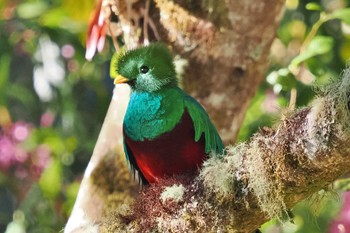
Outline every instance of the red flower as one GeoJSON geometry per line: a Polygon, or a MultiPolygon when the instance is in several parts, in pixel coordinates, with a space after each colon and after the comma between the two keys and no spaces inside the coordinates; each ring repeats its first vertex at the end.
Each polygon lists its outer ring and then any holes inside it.
{"type": "Polygon", "coordinates": [[[87,39],[86,48],[86,52],[85,57],[87,60],[91,60],[95,54],[97,49],[98,52],[101,52],[104,46],[106,35],[106,24],[104,18],[104,13],[105,12],[101,11],[102,5],[102,1],[104,0],[100,0],[98,5],[97,7],[93,13],[92,17],[89,22],[87,39]]]}

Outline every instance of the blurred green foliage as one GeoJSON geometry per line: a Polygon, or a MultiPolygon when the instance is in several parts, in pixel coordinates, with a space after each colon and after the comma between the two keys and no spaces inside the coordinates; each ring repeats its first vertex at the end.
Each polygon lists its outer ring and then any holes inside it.
{"type": "Polygon", "coordinates": [[[114,51],[107,44],[105,52],[94,57],[94,62],[87,62],[84,57],[87,26],[91,14],[95,6],[95,1],[56,0],[14,1],[5,0],[0,2],[0,135],[1,146],[0,154],[3,158],[12,156],[16,158],[0,169],[0,232],[5,232],[7,224],[12,221],[8,228],[8,232],[57,232],[62,229],[73,206],[79,187],[79,182],[89,160],[112,95],[113,83],[108,74],[109,58],[114,51]],[[29,124],[27,128],[30,132],[24,141],[16,141],[13,131],[19,122],[25,122],[29,124]],[[17,150],[25,150],[25,159],[19,160],[17,150]],[[33,170],[35,164],[40,164],[41,171],[33,170]],[[48,152],[49,158],[37,156],[48,152]]]}
{"type": "MultiPolygon", "coordinates": [[[[314,86],[325,84],[331,79],[337,79],[345,67],[350,57],[350,1],[342,0],[310,1],[287,0],[285,13],[277,32],[277,37],[274,42],[271,51],[271,61],[266,80],[261,86],[251,104],[238,137],[239,142],[246,140],[262,126],[271,126],[280,119],[280,113],[289,108],[292,90],[296,90],[295,107],[306,106],[315,95],[314,86]]],[[[262,228],[263,233],[275,232],[284,233],[306,233],[341,232],[330,228],[330,222],[337,216],[341,203],[336,195],[326,195],[325,198],[314,200],[306,200],[293,208],[294,219],[295,223],[281,224],[273,220],[265,224],[262,228]]],[[[335,187],[341,192],[349,187],[349,180],[344,178],[341,182],[337,182],[335,187]]]]}
{"type": "Polygon", "coordinates": [[[339,210],[341,204],[338,197],[336,193],[326,193],[322,191],[319,195],[321,196],[316,198],[312,197],[300,203],[293,208],[293,222],[289,222],[282,224],[274,220],[268,222],[263,225],[261,229],[265,233],[273,232],[294,233],[309,233],[328,232],[329,226],[330,223],[339,210]]]}
{"type": "Polygon", "coordinates": [[[347,61],[350,57],[350,1],[340,0],[312,1],[286,0],[286,10],[277,32],[277,37],[272,45],[271,54],[271,62],[267,74],[266,82],[262,84],[249,108],[244,124],[238,136],[239,141],[246,140],[250,135],[258,130],[259,126],[269,126],[278,120],[277,116],[283,109],[287,109],[290,102],[291,94],[291,90],[295,89],[297,93],[296,100],[296,107],[305,106],[310,102],[315,94],[314,90],[314,86],[325,84],[332,78],[338,78],[342,71],[346,66],[347,61]]]}
{"type": "MultiPolygon", "coordinates": [[[[55,0],[41,0],[15,1],[5,0],[0,2],[0,140],[3,146],[0,152],[15,150],[15,160],[8,158],[6,166],[1,167],[0,178],[0,232],[4,232],[7,226],[7,232],[57,232],[62,229],[74,203],[79,187],[80,178],[86,166],[94,146],[112,94],[113,84],[108,75],[108,64],[113,52],[112,43],[106,43],[104,52],[95,56],[92,62],[87,62],[84,57],[87,26],[90,14],[94,9],[95,1],[55,0]],[[28,136],[23,134],[23,129],[30,132],[28,136]],[[21,122],[26,122],[26,126],[21,128],[21,122]]],[[[271,50],[271,64],[266,74],[267,79],[261,86],[251,104],[243,126],[238,137],[239,141],[246,140],[262,126],[270,126],[279,120],[279,113],[289,105],[292,91],[296,91],[296,107],[307,105],[314,96],[313,85],[326,83],[329,79],[338,77],[350,56],[350,0],[324,0],[320,1],[286,0],[286,10],[271,50]]],[[[307,200],[293,209],[295,223],[282,226],[273,220],[263,226],[263,232],[327,232],[328,224],[337,212],[340,204],[334,197],[326,200],[318,215],[313,215],[307,200]]]]}

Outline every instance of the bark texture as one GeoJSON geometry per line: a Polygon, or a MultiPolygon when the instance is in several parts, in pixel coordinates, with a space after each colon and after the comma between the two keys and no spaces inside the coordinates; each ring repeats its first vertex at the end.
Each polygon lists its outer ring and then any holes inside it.
{"type": "Polygon", "coordinates": [[[160,22],[163,27],[161,35],[166,35],[166,39],[175,46],[175,50],[184,58],[189,60],[183,76],[184,89],[201,102],[205,107],[217,127],[224,142],[233,143],[239,130],[250,102],[263,78],[269,62],[268,57],[272,42],[283,11],[284,1],[280,0],[276,1],[191,1],[180,0],[176,1],[154,0],[160,12],[160,22]]]}
{"type": "Polygon", "coordinates": [[[119,86],[115,88],[113,97],[98,139],[91,158],[84,174],[72,212],[65,227],[64,232],[100,232],[100,228],[99,224],[101,223],[103,214],[108,207],[108,203],[111,193],[115,197],[119,193],[121,198],[120,202],[127,203],[137,196],[138,191],[138,187],[133,181],[126,167],[124,159],[122,141],[122,123],[126,108],[128,99],[129,89],[125,86],[119,86]]]}

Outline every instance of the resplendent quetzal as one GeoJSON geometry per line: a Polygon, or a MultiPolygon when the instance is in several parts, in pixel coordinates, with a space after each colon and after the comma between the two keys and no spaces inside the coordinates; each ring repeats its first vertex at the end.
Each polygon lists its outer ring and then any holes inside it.
{"type": "Polygon", "coordinates": [[[185,174],[195,174],[203,162],[211,152],[222,155],[224,146],[221,139],[203,107],[193,98],[178,87],[178,83],[171,53],[163,44],[156,43],[145,47],[115,54],[111,63],[111,76],[115,78],[114,84],[127,83],[131,88],[131,94],[123,124],[124,150],[132,172],[137,172],[143,184],[156,182],[161,178],[185,174]]]}

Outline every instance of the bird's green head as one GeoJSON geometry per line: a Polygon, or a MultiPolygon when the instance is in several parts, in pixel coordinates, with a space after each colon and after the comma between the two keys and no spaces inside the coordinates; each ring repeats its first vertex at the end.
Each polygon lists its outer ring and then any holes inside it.
{"type": "Polygon", "coordinates": [[[154,92],[159,90],[164,87],[177,86],[177,81],[175,69],[173,62],[172,55],[164,44],[156,43],[145,47],[143,47],[128,51],[121,51],[113,56],[111,63],[111,76],[115,79],[114,84],[123,83],[128,83],[133,90],[138,91],[143,91],[154,92]]]}

